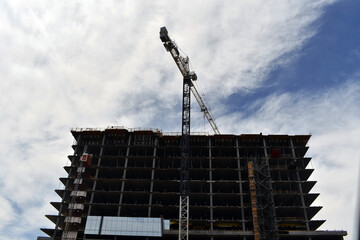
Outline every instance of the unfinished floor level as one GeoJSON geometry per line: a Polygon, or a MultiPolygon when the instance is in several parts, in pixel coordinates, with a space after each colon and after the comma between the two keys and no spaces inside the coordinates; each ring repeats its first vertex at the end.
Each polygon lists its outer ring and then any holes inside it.
{"type": "MultiPolygon", "coordinates": [[[[311,204],[320,194],[310,192],[316,182],[308,180],[313,171],[309,166],[310,158],[305,156],[310,135],[264,135],[260,134],[232,135],[212,135],[199,134],[191,136],[190,201],[190,212],[189,233],[190,239],[257,239],[340,240],[346,235],[346,231],[316,231],[326,220],[316,220],[315,216],[322,208],[311,204]]],[[[62,201],[50,203],[58,210],[58,214],[46,216],[56,225],[51,229],[41,229],[54,239],[178,239],[179,200],[180,136],[176,134],[167,134],[157,130],[142,130],[111,127],[106,129],[75,129],[71,131],[75,139],[73,145],[74,153],[69,156],[72,165],[64,166],[68,176],[60,179],[65,188],[56,190],[62,201]]],[[[46,236],[37,239],[48,239],[46,236]]]]}

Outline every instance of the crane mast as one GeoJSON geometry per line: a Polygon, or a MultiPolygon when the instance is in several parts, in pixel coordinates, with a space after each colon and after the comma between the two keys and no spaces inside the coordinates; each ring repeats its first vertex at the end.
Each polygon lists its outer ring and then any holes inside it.
{"type": "Polygon", "coordinates": [[[180,178],[180,191],[179,214],[179,240],[188,240],[189,216],[189,195],[190,179],[189,175],[190,157],[190,97],[192,92],[200,106],[202,112],[203,112],[210,124],[216,134],[220,134],[220,133],[209,111],[193,83],[193,81],[197,80],[197,76],[194,71],[190,71],[189,64],[189,58],[186,56],[184,57],[180,55],[178,48],[175,42],[171,40],[165,27],[160,28],[160,38],[166,49],[170,53],[183,76],[183,90],[182,113],[182,125],[181,148],[180,178]]]}

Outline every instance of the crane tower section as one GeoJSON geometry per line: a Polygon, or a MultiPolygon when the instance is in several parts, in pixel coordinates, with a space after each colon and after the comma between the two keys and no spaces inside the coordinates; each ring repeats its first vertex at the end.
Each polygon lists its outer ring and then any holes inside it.
{"type": "Polygon", "coordinates": [[[200,106],[201,110],[207,118],[216,135],[220,133],[209,111],[193,83],[193,81],[197,80],[197,76],[194,71],[190,71],[189,64],[189,58],[186,56],[184,57],[180,55],[179,50],[175,42],[171,40],[165,27],[160,28],[160,38],[166,49],[170,53],[183,76],[182,124],[181,151],[180,176],[180,191],[179,214],[179,240],[188,240],[189,214],[189,195],[190,179],[189,175],[190,157],[190,95],[191,90],[200,106]]]}

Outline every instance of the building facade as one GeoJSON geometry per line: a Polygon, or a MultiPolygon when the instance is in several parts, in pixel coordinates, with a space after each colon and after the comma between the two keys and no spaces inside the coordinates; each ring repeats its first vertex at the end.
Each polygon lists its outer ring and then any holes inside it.
{"type": "MultiPolygon", "coordinates": [[[[311,159],[305,156],[310,135],[264,135],[260,134],[248,135],[191,135],[190,198],[190,207],[189,238],[194,239],[257,239],[340,240],[346,235],[345,231],[317,231],[324,220],[313,220],[320,207],[311,205],[319,194],[310,192],[316,181],[308,180],[313,171],[308,165],[311,159]]],[[[104,130],[94,129],[73,129],[71,132],[74,138],[74,154],[69,156],[72,165],[64,167],[68,176],[60,179],[65,188],[56,190],[61,198],[60,202],[51,203],[58,211],[58,215],[46,215],[56,226],[52,229],[41,229],[50,237],[38,237],[38,239],[119,239],[178,239],[179,201],[180,151],[181,136],[176,134],[165,134],[158,130],[141,130],[110,127],[104,130]]]]}

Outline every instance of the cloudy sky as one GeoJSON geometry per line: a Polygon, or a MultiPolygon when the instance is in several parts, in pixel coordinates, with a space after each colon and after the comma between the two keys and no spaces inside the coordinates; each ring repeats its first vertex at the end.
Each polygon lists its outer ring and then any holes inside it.
{"type": "MultiPolygon", "coordinates": [[[[349,234],[346,239],[355,239],[356,204],[360,154],[360,1],[356,0],[230,0],[226,1],[214,0],[154,1],[126,0],[112,1],[0,0],[0,239],[34,239],[39,235],[44,235],[38,228],[54,226],[43,215],[56,213],[49,202],[61,200],[53,191],[61,187],[58,178],[66,175],[62,167],[68,163],[66,156],[72,154],[71,144],[73,140],[69,130],[72,127],[101,127],[114,126],[159,128],[166,132],[179,132],[181,124],[181,102],[182,78],[175,64],[159,40],[159,28],[166,25],[170,35],[188,56],[221,133],[312,134],[307,155],[313,157],[312,166],[316,169],[310,179],[319,181],[312,191],[322,193],[313,205],[324,207],[314,219],[327,219],[321,230],[347,230],[349,234]]],[[[197,132],[212,131],[208,123],[204,121],[197,104],[193,101],[192,114],[192,130],[197,132]]]]}

